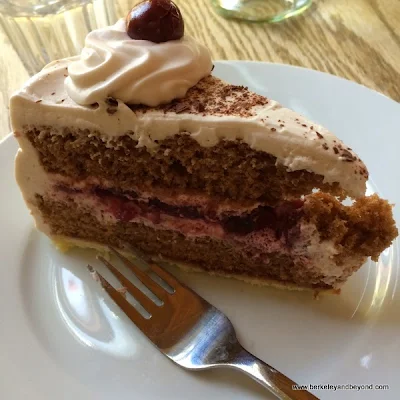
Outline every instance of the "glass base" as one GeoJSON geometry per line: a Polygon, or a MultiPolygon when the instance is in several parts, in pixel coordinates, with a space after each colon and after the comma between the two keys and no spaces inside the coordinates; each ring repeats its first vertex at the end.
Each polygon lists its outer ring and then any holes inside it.
{"type": "Polygon", "coordinates": [[[211,0],[217,12],[225,18],[231,18],[243,20],[250,22],[279,22],[299,14],[303,12],[312,4],[312,0],[211,0]]]}
{"type": "Polygon", "coordinates": [[[91,31],[115,23],[119,17],[125,16],[129,8],[129,0],[24,0],[15,1],[10,0],[0,3],[0,27],[5,33],[30,75],[35,74],[46,64],[54,60],[79,54],[84,45],[85,37],[91,31]]]}

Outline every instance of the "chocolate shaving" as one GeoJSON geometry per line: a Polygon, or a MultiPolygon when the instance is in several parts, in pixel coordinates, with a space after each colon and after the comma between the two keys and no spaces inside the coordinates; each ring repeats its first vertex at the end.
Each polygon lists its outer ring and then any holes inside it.
{"type": "Polygon", "coordinates": [[[316,135],[317,135],[319,139],[323,139],[323,135],[316,131],[316,135]]]}
{"type": "Polygon", "coordinates": [[[43,101],[41,99],[36,101],[35,102],[35,103],[39,103],[43,101]]]}
{"type": "Polygon", "coordinates": [[[117,108],[112,107],[108,107],[106,110],[108,114],[112,115],[116,113],[118,110],[117,108]]]}
{"type": "Polygon", "coordinates": [[[341,154],[343,161],[348,162],[353,162],[357,160],[357,158],[351,154],[348,150],[344,149],[343,149],[341,154]]]}
{"type": "Polygon", "coordinates": [[[275,132],[276,130],[276,128],[271,128],[271,131],[275,132]]]}
{"type": "Polygon", "coordinates": [[[351,154],[348,150],[344,149],[342,152],[342,156],[344,157],[353,159],[354,158],[352,154],[352,152],[351,154]]]}
{"type": "Polygon", "coordinates": [[[248,87],[241,85],[230,85],[230,89],[234,91],[247,91],[248,89],[248,87]]]}
{"type": "Polygon", "coordinates": [[[211,70],[212,73],[215,67],[214,63],[211,70]]]}
{"type": "Polygon", "coordinates": [[[231,87],[226,87],[221,90],[221,97],[224,101],[226,98],[227,97],[231,95],[231,87]]]}
{"type": "Polygon", "coordinates": [[[200,113],[205,111],[205,106],[201,103],[198,101],[194,101],[192,105],[193,105],[194,110],[200,113]]]}
{"type": "Polygon", "coordinates": [[[185,113],[197,114],[206,112],[211,115],[237,115],[243,117],[249,117],[254,116],[258,113],[254,108],[259,105],[262,106],[268,104],[268,100],[264,97],[251,92],[243,86],[235,85],[229,85],[210,75],[202,80],[195,86],[189,89],[184,99],[179,100],[175,100],[168,104],[161,105],[157,107],[150,107],[143,105],[128,105],[132,111],[137,112],[144,113],[148,110],[159,110],[165,113],[179,113],[185,111],[185,113]],[[228,96],[233,101],[225,101],[228,96]],[[178,104],[186,104],[182,106],[178,104]]]}
{"type": "Polygon", "coordinates": [[[118,107],[118,102],[115,98],[111,97],[109,97],[105,99],[105,103],[110,106],[113,107],[118,107]]]}
{"type": "Polygon", "coordinates": [[[326,150],[330,149],[329,148],[327,144],[325,143],[321,146],[326,150]]]}
{"type": "Polygon", "coordinates": [[[190,108],[189,107],[187,104],[178,104],[173,108],[175,108],[175,112],[178,114],[181,113],[186,110],[190,108]]]}
{"type": "Polygon", "coordinates": [[[335,146],[333,149],[335,154],[338,154],[339,152],[339,151],[335,146]]]}
{"type": "MultiPolygon", "coordinates": [[[[177,104],[175,99],[174,101],[171,102],[171,103],[164,106],[164,113],[167,113],[169,111],[175,111],[175,108],[177,104]]],[[[141,108],[141,106],[134,107],[140,110],[141,108]]],[[[134,109],[130,106],[132,110],[134,109]]],[[[143,111],[145,111],[144,109],[143,111]]]]}
{"type": "Polygon", "coordinates": [[[55,92],[52,92],[51,95],[55,95],[55,92]]]}
{"type": "Polygon", "coordinates": [[[100,106],[99,105],[96,101],[96,103],[92,103],[90,106],[91,108],[96,109],[100,106]]]}

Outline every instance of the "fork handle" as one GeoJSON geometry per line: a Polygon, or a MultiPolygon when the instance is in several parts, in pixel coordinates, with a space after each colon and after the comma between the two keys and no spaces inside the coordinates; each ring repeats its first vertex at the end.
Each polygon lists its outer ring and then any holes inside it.
{"type": "Polygon", "coordinates": [[[266,388],[281,400],[318,400],[318,398],[306,390],[294,390],[293,387],[296,383],[275,369],[244,349],[243,348],[229,364],[230,367],[237,369],[245,373],[260,384],[266,388]]]}

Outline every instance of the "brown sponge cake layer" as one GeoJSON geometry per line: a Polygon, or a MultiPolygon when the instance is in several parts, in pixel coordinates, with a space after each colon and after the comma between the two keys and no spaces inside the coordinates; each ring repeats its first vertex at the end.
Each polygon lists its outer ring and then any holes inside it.
{"type": "Polygon", "coordinates": [[[340,189],[338,184],[323,184],[323,176],[302,170],[290,172],[283,166],[276,163],[276,158],[264,152],[253,150],[245,143],[238,141],[221,141],[213,147],[202,147],[195,140],[184,134],[177,135],[159,142],[159,147],[150,153],[147,148],[137,146],[137,142],[128,135],[104,141],[99,134],[66,128],[62,130],[46,127],[30,128],[24,132],[39,153],[40,161],[47,172],[70,176],[79,180],[92,176],[116,182],[116,186],[123,190],[128,190],[138,186],[145,187],[198,190],[210,195],[225,197],[236,200],[258,200],[272,205],[283,199],[297,198],[305,194],[311,193],[315,187],[337,196],[344,197],[345,193],[340,189]]]}
{"type": "Polygon", "coordinates": [[[383,250],[388,247],[397,236],[398,232],[392,213],[392,207],[387,201],[380,198],[376,194],[359,199],[351,206],[345,206],[332,196],[325,193],[316,193],[307,197],[304,206],[304,213],[308,222],[315,224],[322,240],[331,240],[342,250],[335,258],[337,263],[341,265],[345,263],[347,257],[352,254],[358,254],[369,256],[376,261],[383,250]]]}
{"type": "Polygon", "coordinates": [[[45,220],[49,223],[53,235],[85,240],[114,246],[123,249],[127,245],[131,245],[148,254],[159,255],[168,259],[194,265],[208,272],[216,272],[224,274],[241,275],[258,279],[277,280],[283,283],[294,284],[308,288],[325,290],[333,287],[322,282],[324,278],[311,268],[305,268],[297,259],[297,265],[292,258],[284,254],[278,253],[270,253],[268,266],[263,262],[258,263],[239,249],[225,241],[210,237],[198,237],[189,239],[180,233],[168,230],[156,230],[143,224],[119,222],[115,224],[102,224],[93,215],[92,210],[79,207],[73,202],[56,202],[37,195],[36,202],[45,220]]]}
{"type": "MultiPolygon", "coordinates": [[[[387,247],[397,232],[390,214],[391,205],[375,196],[366,198],[351,207],[345,207],[326,195],[313,194],[304,204],[304,221],[308,223],[312,220],[319,229],[319,237],[323,240],[319,245],[323,249],[324,243],[333,243],[339,252],[330,260],[334,261],[332,273],[328,265],[321,269],[321,265],[314,265],[323,262],[320,255],[314,261],[312,255],[307,255],[306,247],[299,255],[297,252],[273,251],[268,252],[268,259],[254,257],[254,252],[246,247],[242,247],[224,238],[209,236],[188,237],[178,231],[166,229],[159,229],[130,221],[118,220],[112,223],[101,222],[95,216],[91,207],[78,206],[72,197],[59,201],[36,195],[36,202],[44,220],[50,227],[52,236],[70,237],[106,245],[110,244],[122,249],[127,245],[131,245],[149,254],[162,256],[168,259],[194,265],[206,271],[232,275],[241,275],[258,279],[273,280],[308,288],[323,289],[336,288],[361,266],[367,256],[374,257],[387,247]],[[360,226],[357,220],[360,214],[371,216],[367,222],[360,226]],[[378,217],[382,220],[381,225],[375,221],[378,217]],[[338,275],[338,268],[342,271],[338,275]]],[[[286,245],[290,248],[295,244],[288,241],[286,245]]]]}

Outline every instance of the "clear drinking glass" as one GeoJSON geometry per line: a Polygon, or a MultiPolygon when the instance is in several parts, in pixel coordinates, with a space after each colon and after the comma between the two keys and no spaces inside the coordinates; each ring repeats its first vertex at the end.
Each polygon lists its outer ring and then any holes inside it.
{"type": "Polygon", "coordinates": [[[249,21],[250,22],[279,22],[303,12],[312,4],[312,0],[211,0],[217,12],[227,18],[232,18],[249,21]]]}
{"type": "Polygon", "coordinates": [[[79,53],[84,45],[84,39],[91,30],[106,26],[115,23],[120,16],[125,16],[131,7],[132,0],[0,0],[0,26],[6,34],[30,74],[36,73],[45,65],[53,60],[75,55],[79,53]]]}

